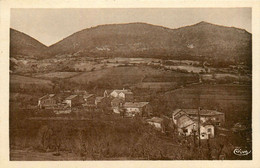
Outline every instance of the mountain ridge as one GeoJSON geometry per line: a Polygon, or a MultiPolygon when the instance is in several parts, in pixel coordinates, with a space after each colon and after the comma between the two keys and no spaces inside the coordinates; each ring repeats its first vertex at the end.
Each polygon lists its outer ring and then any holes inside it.
{"type": "Polygon", "coordinates": [[[252,55],[252,34],[243,29],[212,24],[204,21],[191,25],[173,29],[163,26],[140,22],[100,25],[93,27],[80,30],[46,48],[48,57],[52,57],[58,55],[62,55],[66,54],[78,56],[78,55],[82,56],[99,57],[103,56],[116,57],[155,57],[179,59],[185,59],[187,58],[198,59],[202,57],[207,57],[211,59],[218,59],[226,61],[244,61],[250,63],[252,55]]]}

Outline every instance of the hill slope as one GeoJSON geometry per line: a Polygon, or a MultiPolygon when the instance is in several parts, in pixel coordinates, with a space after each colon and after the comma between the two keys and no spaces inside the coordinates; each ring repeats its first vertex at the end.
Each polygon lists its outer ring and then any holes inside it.
{"type": "Polygon", "coordinates": [[[43,58],[47,55],[46,54],[48,47],[31,37],[30,36],[18,31],[11,28],[10,31],[10,57],[32,58],[43,58]]]}
{"type": "Polygon", "coordinates": [[[181,59],[193,59],[198,60],[204,57],[208,59],[230,61],[251,62],[252,35],[244,30],[236,28],[220,26],[204,22],[201,22],[197,24],[176,29],[171,29],[159,26],[152,25],[144,23],[115,24],[109,25],[103,25],[87,29],[77,32],[55,44],[49,47],[49,51],[51,55],[70,54],[78,55],[99,56],[142,57],[159,57],[181,59]]]}

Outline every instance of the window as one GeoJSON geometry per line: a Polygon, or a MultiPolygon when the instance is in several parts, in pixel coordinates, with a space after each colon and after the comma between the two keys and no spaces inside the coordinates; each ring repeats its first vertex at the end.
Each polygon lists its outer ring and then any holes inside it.
{"type": "Polygon", "coordinates": [[[217,121],[220,119],[217,117],[216,120],[217,121]]]}
{"type": "Polygon", "coordinates": [[[210,132],[213,130],[210,128],[208,128],[207,131],[210,132]]]}

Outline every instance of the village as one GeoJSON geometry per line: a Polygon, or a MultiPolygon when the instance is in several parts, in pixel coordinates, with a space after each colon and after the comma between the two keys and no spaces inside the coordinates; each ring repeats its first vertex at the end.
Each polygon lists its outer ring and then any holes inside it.
{"type": "Polygon", "coordinates": [[[133,92],[129,89],[123,89],[111,90],[104,90],[103,96],[97,96],[84,90],[65,91],[55,94],[47,94],[38,99],[38,111],[42,113],[49,111],[55,114],[52,119],[62,114],[66,114],[68,116],[73,113],[77,113],[74,119],[86,119],[86,113],[104,113],[107,115],[116,115],[122,118],[141,118],[146,123],[152,125],[155,129],[164,134],[170,131],[175,132],[182,137],[191,136],[197,137],[197,139],[202,140],[210,139],[215,137],[217,127],[221,130],[221,126],[225,123],[225,114],[216,110],[202,109],[198,107],[198,109],[174,109],[170,112],[171,116],[162,115],[158,116],[154,115],[154,112],[150,102],[143,102],[135,100],[133,92]]]}

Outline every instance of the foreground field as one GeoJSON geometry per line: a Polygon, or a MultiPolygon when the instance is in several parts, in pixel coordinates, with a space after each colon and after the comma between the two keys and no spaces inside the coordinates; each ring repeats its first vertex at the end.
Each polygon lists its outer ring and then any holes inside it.
{"type": "Polygon", "coordinates": [[[166,135],[159,132],[149,125],[144,123],[140,118],[132,119],[123,118],[113,115],[108,117],[96,116],[92,120],[86,121],[72,120],[68,121],[64,120],[28,120],[20,118],[12,118],[11,122],[10,137],[10,160],[73,160],[171,160],[218,159],[220,154],[225,154],[228,159],[250,159],[250,157],[239,158],[232,153],[234,145],[230,144],[229,138],[218,138],[207,141],[202,141],[200,149],[196,147],[192,137],[185,138],[181,137],[176,134],[172,134],[166,135]],[[210,149],[207,145],[210,144],[210,149]],[[228,144],[223,146],[223,144],[228,144]]]}

